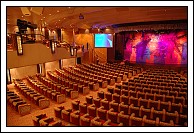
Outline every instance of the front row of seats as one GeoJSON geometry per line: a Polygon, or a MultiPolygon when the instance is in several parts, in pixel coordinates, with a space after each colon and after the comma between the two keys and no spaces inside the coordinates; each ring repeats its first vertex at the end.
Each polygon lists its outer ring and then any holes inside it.
{"type": "Polygon", "coordinates": [[[34,126],[62,126],[62,121],[61,120],[57,120],[52,117],[47,116],[44,112],[43,114],[38,114],[40,115],[35,116],[32,118],[34,126]]]}

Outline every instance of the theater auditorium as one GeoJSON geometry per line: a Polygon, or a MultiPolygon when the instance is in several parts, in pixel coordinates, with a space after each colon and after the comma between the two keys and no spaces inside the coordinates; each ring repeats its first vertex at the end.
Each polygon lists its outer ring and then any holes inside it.
{"type": "Polygon", "coordinates": [[[4,80],[6,77],[6,88],[4,100],[6,101],[6,127],[41,127],[45,126],[62,127],[86,127],[107,126],[116,127],[120,126],[125,127],[188,127],[189,123],[188,102],[189,93],[188,82],[188,27],[188,6],[126,6],[122,7],[118,6],[60,6],[6,6],[6,70],[4,80]]]}

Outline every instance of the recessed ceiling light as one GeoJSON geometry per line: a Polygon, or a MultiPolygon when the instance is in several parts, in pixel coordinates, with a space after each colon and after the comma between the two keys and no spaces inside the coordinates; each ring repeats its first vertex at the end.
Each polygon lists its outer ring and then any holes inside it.
{"type": "Polygon", "coordinates": [[[56,11],[59,12],[59,10],[56,11]]]}
{"type": "Polygon", "coordinates": [[[51,15],[50,13],[49,15],[51,15]]]}
{"type": "Polygon", "coordinates": [[[67,7],[70,8],[72,7],[67,7]]]}
{"type": "Polygon", "coordinates": [[[66,19],[65,17],[64,19],[66,19]]]}
{"type": "Polygon", "coordinates": [[[45,18],[44,16],[43,18],[45,18]]]}
{"type": "Polygon", "coordinates": [[[60,20],[59,19],[59,21],[60,21],[60,20]]]}

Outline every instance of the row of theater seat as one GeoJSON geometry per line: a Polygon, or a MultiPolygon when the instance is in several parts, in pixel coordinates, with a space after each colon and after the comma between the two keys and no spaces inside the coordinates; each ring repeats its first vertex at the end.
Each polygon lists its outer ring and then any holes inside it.
{"type": "Polygon", "coordinates": [[[156,75],[147,73],[145,74],[139,74],[139,75],[134,77],[134,79],[140,79],[138,80],[149,79],[156,79],[154,80],[160,82],[164,82],[179,83],[177,82],[183,83],[187,83],[187,82],[186,78],[181,76],[182,77],[175,75],[164,75],[166,76],[156,75]]]}
{"type": "Polygon", "coordinates": [[[100,69],[107,70],[105,71],[119,72],[123,72],[123,71],[128,73],[128,78],[130,78],[130,77],[135,75],[143,71],[143,68],[141,67],[137,67],[131,66],[127,67],[126,65],[118,66],[120,67],[114,66],[110,66],[106,64],[98,64],[100,65],[95,64],[91,64],[91,66],[96,67],[100,69]]]}
{"type": "MultiPolygon", "coordinates": [[[[81,68],[72,68],[72,71],[67,69],[68,68],[64,69],[65,72],[69,74],[73,74],[76,77],[80,77],[82,81],[83,80],[88,81],[96,83],[99,83],[99,87],[104,88],[108,87],[107,86],[107,85],[111,85],[111,86],[115,84],[115,79],[112,77],[108,77],[108,75],[106,76],[105,77],[99,74],[94,73],[82,70],[81,68]]],[[[118,79],[119,80],[121,80],[120,76],[118,79]]]]}
{"type": "MultiPolygon", "coordinates": [[[[132,126],[181,126],[185,126],[187,123],[186,119],[187,119],[185,115],[179,115],[178,112],[172,113],[166,112],[165,109],[162,111],[157,111],[152,108],[153,109],[144,109],[142,105],[142,107],[134,107],[132,103],[130,106],[122,104],[121,102],[119,105],[119,109],[117,112],[110,104],[110,108],[104,108],[107,107],[102,104],[104,103],[100,103],[100,106],[97,106],[97,104],[93,103],[92,104],[90,100],[91,96],[88,101],[86,97],[86,99],[87,103],[82,103],[78,100],[74,101],[72,101],[72,109],[65,110],[64,107],[56,107],[54,108],[55,116],[79,126],[132,126]],[[126,112],[126,108],[123,108],[123,106],[128,106],[127,113],[126,112]]],[[[105,99],[101,99],[102,102],[105,99]]]]}
{"type": "MultiPolygon", "coordinates": [[[[122,90],[127,93],[127,92],[131,91],[140,92],[153,94],[156,93],[156,94],[168,96],[181,97],[183,96],[186,100],[187,98],[187,90],[181,89],[178,87],[173,88],[171,87],[157,86],[157,88],[151,88],[150,86],[146,87],[135,86],[129,85],[130,86],[126,85],[117,84],[116,83],[115,88],[117,92],[117,89],[119,94],[122,90]]],[[[112,89],[114,89],[113,87],[112,89]]]]}
{"type": "Polygon", "coordinates": [[[31,105],[29,104],[23,99],[19,96],[13,91],[7,90],[7,98],[8,104],[12,106],[12,108],[13,108],[22,116],[30,113],[31,111],[31,105]]]}
{"type": "MultiPolygon", "coordinates": [[[[142,66],[140,67],[146,71],[142,72],[142,74],[139,74],[139,78],[143,78],[141,77],[146,78],[152,78],[156,80],[161,79],[173,79],[179,81],[183,81],[187,82],[186,78],[177,72],[171,69],[155,68],[151,68],[151,67],[150,65],[148,69],[146,68],[144,67],[146,66],[142,66]],[[148,70],[145,70],[146,69],[148,70]]],[[[124,65],[114,64],[107,63],[106,65],[102,64],[107,67],[108,66],[112,66],[113,69],[118,67],[118,66],[122,68],[131,67],[133,66],[124,65]]]]}
{"type": "Polygon", "coordinates": [[[125,81],[129,75],[129,73],[124,71],[120,71],[114,70],[110,71],[109,69],[109,71],[105,70],[102,68],[93,67],[89,65],[85,64],[81,65],[77,65],[76,67],[78,67],[82,70],[86,72],[94,73],[95,74],[99,76],[106,77],[114,78],[117,83],[120,83],[121,81],[125,81]]]}
{"type": "Polygon", "coordinates": [[[145,74],[151,74],[156,75],[160,74],[158,75],[169,76],[170,75],[178,77],[182,77],[182,75],[176,71],[175,71],[171,69],[160,69],[154,68],[150,69],[150,68],[146,70],[142,73],[145,74]]]}
{"type": "Polygon", "coordinates": [[[119,69],[117,68],[123,69],[127,69],[125,68],[129,69],[136,68],[140,68],[146,71],[146,72],[155,71],[157,73],[158,72],[171,73],[176,74],[177,72],[171,69],[166,69],[159,67],[159,68],[155,66],[150,66],[137,64],[133,65],[125,65],[116,63],[110,64],[112,63],[108,63],[104,64],[99,64],[107,67],[112,67],[114,70],[114,68],[119,69]]]}
{"type": "Polygon", "coordinates": [[[133,85],[138,85],[142,87],[150,86],[154,88],[156,88],[158,86],[170,87],[174,87],[187,88],[187,84],[185,83],[180,83],[182,82],[178,83],[172,83],[171,80],[167,81],[163,82],[165,81],[160,82],[153,78],[154,79],[144,78],[143,79],[139,80],[141,79],[130,79],[129,78],[128,83],[124,83],[127,85],[131,85],[135,86],[133,85]]]}
{"type": "MultiPolygon", "coordinates": [[[[77,74],[83,79],[90,81],[90,80],[94,80],[94,82],[97,82],[98,80],[104,82],[108,82],[108,85],[112,85],[111,86],[115,84],[115,79],[113,77],[109,77],[107,74],[94,71],[89,71],[91,70],[87,69],[80,65],[76,65],[76,67],[71,67],[72,72],[71,70],[70,72],[67,68],[64,68],[64,72],[65,71],[68,73],[75,73],[75,76],[77,76],[77,74]]],[[[118,80],[121,80],[121,78],[118,78],[118,80]]],[[[105,88],[107,86],[106,84],[105,88]]]]}
{"type": "Polygon", "coordinates": [[[32,119],[34,126],[62,126],[62,121],[60,120],[56,120],[54,117],[50,117],[45,114],[47,113],[41,113],[43,114],[39,114],[37,115],[32,117],[32,119]]]}
{"type": "Polygon", "coordinates": [[[107,103],[113,100],[117,103],[119,103],[123,102],[127,105],[134,104],[136,106],[144,106],[144,108],[149,108],[154,107],[154,109],[159,110],[165,109],[170,112],[178,111],[176,112],[183,114],[187,114],[187,105],[184,105],[180,103],[173,103],[170,101],[164,102],[159,99],[156,100],[146,96],[146,98],[138,97],[140,98],[131,96],[120,95],[116,93],[114,93],[99,91],[97,94],[99,98],[103,99],[106,98],[108,102],[105,103],[107,103]]]}
{"type": "MultiPolygon", "coordinates": [[[[86,103],[83,103],[83,105],[80,104],[80,106],[78,104],[78,106],[72,103],[72,108],[70,109],[65,109],[64,106],[56,107],[54,109],[55,116],[62,119],[63,120],[67,122],[69,122],[75,125],[76,126],[113,126],[113,123],[114,124],[114,126],[123,126],[123,124],[121,123],[114,123],[113,122],[109,119],[107,120],[105,119],[101,121],[99,117],[96,115],[92,109],[92,106],[94,105],[88,105],[88,109],[85,110],[86,103]],[[79,106],[80,107],[80,111],[79,108],[79,106]],[[100,123],[97,123],[98,122],[100,123]]],[[[73,101],[76,102],[76,103],[81,101],[73,101]]],[[[112,115],[108,116],[111,117],[111,116],[112,115]]]]}
{"type": "Polygon", "coordinates": [[[89,92],[89,90],[93,90],[95,91],[99,89],[99,87],[105,88],[107,86],[107,82],[102,82],[102,80],[96,80],[90,79],[87,77],[82,76],[84,75],[77,74],[72,72],[71,75],[69,72],[68,74],[62,70],[56,69],[56,72],[59,76],[60,77],[64,78],[69,80],[69,83],[64,83],[67,84],[78,84],[78,88],[80,86],[86,87],[85,88],[82,93],[82,91],[79,91],[83,94],[88,94],[89,92]],[[87,87],[87,91],[86,89],[87,87]]]}
{"type": "Polygon", "coordinates": [[[61,103],[65,102],[65,98],[66,98],[64,94],[62,94],[51,88],[50,88],[34,78],[30,76],[28,76],[27,79],[31,86],[40,93],[49,98],[50,99],[51,99],[57,102],[57,103],[61,103]]]}
{"type": "Polygon", "coordinates": [[[65,83],[65,86],[68,86],[68,84],[70,88],[73,88],[73,90],[77,90],[77,91],[82,93],[83,94],[88,94],[89,92],[89,90],[94,90],[94,91],[98,90],[99,86],[100,83],[101,87],[107,86],[107,82],[105,86],[104,83],[95,81],[96,80],[91,80],[87,81],[85,78],[84,81],[82,77],[82,79],[80,79],[80,75],[75,75],[77,76],[76,78],[73,76],[76,76],[72,74],[71,76],[67,76],[64,71],[57,69],[56,68],[56,73],[61,77],[56,78],[58,77],[50,72],[50,75],[52,75],[52,78],[55,77],[56,80],[59,80],[64,78],[67,79],[65,83]]]}
{"type": "Polygon", "coordinates": [[[72,84],[77,84],[78,86],[81,85],[79,86],[84,86],[88,88],[89,86],[89,90],[91,90],[95,91],[99,89],[99,87],[105,87],[107,86],[107,82],[103,82],[102,80],[92,79],[86,79],[83,75],[72,72],[70,74],[70,70],[65,69],[66,71],[61,70],[57,69],[56,70],[57,74],[62,78],[65,78],[71,81],[72,84]]]}
{"type": "MultiPolygon", "coordinates": [[[[89,89],[89,82],[84,82],[82,79],[82,82],[79,82],[79,78],[74,78],[73,76],[65,77],[63,75],[64,73],[60,70],[56,69],[55,71],[57,74],[57,75],[53,73],[55,72],[49,72],[48,74],[50,78],[58,83],[59,83],[64,86],[67,87],[68,87],[69,91],[73,91],[70,93],[75,93],[71,95],[76,96],[76,92],[77,94],[77,98],[78,96],[78,92],[84,95],[88,94],[90,90],[89,89]]],[[[94,86],[93,84],[90,88],[91,90],[93,89],[97,89],[98,86],[95,84],[94,86]]]]}
{"type": "Polygon", "coordinates": [[[37,91],[30,87],[25,83],[21,80],[17,80],[17,82],[15,79],[14,83],[16,87],[21,93],[23,95],[33,103],[40,107],[42,109],[49,107],[50,103],[49,99],[48,99],[44,96],[37,92],[37,91]]]}
{"type": "MultiPolygon", "coordinates": [[[[97,73],[98,74],[104,76],[108,75],[108,76],[112,75],[114,76],[121,77],[122,80],[126,80],[126,78],[128,78],[132,76],[133,75],[133,71],[123,70],[107,69],[106,67],[102,67],[98,65],[94,64],[89,64],[91,65],[85,64],[84,63],[81,67],[83,68],[81,69],[87,70],[91,72],[97,73]]],[[[138,71],[139,73],[139,70],[138,71]]]]}
{"type": "MultiPolygon", "coordinates": [[[[45,77],[40,74],[37,74],[37,76],[38,80],[44,84],[44,85],[50,87],[48,88],[52,88],[52,90],[56,91],[59,95],[56,97],[57,103],[61,103],[65,102],[65,98],[61,98],[66,96],[72,99],[77,98],[78,96],[78,91],[75,89],[71,87],[72,88],[71,90],[69,86],[69,82],[68,81],[68,86],[63,85],[63,83],[59,83],[52,79],[55,78],[52,74],[52,78],[50,79],[45,77]]],[[[47,74],[51,76],[50,73],[51,72],[48,72],[50,74],[47,74]]]]}

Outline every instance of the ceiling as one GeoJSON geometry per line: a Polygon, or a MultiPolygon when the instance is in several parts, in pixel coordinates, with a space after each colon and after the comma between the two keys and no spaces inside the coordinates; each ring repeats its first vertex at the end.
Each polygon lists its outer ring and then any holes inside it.
{"type": "Polygon", "coordinates": [[[172,7],[163,7],[153,6],[151,7],[26,7],[26,9],[32,14],[29,16],[25,16],[20,7],[7,7],[7,27],[9,28],[17,25],[17,19],[25,20],[34,24],[38,24],[38,28],[41,24],[43,27],[47,27],[52,29],[57,28],[84,28],[82,29],[91,28],[101,28],[110,27],[115,24],[129,23],[140,22],[154,21],[175,20],[182,20],[187,19],[187,7],[174,6],[172,7]],[[79,19],[80,12],[84,17],[84,19],[79,19]]]}

